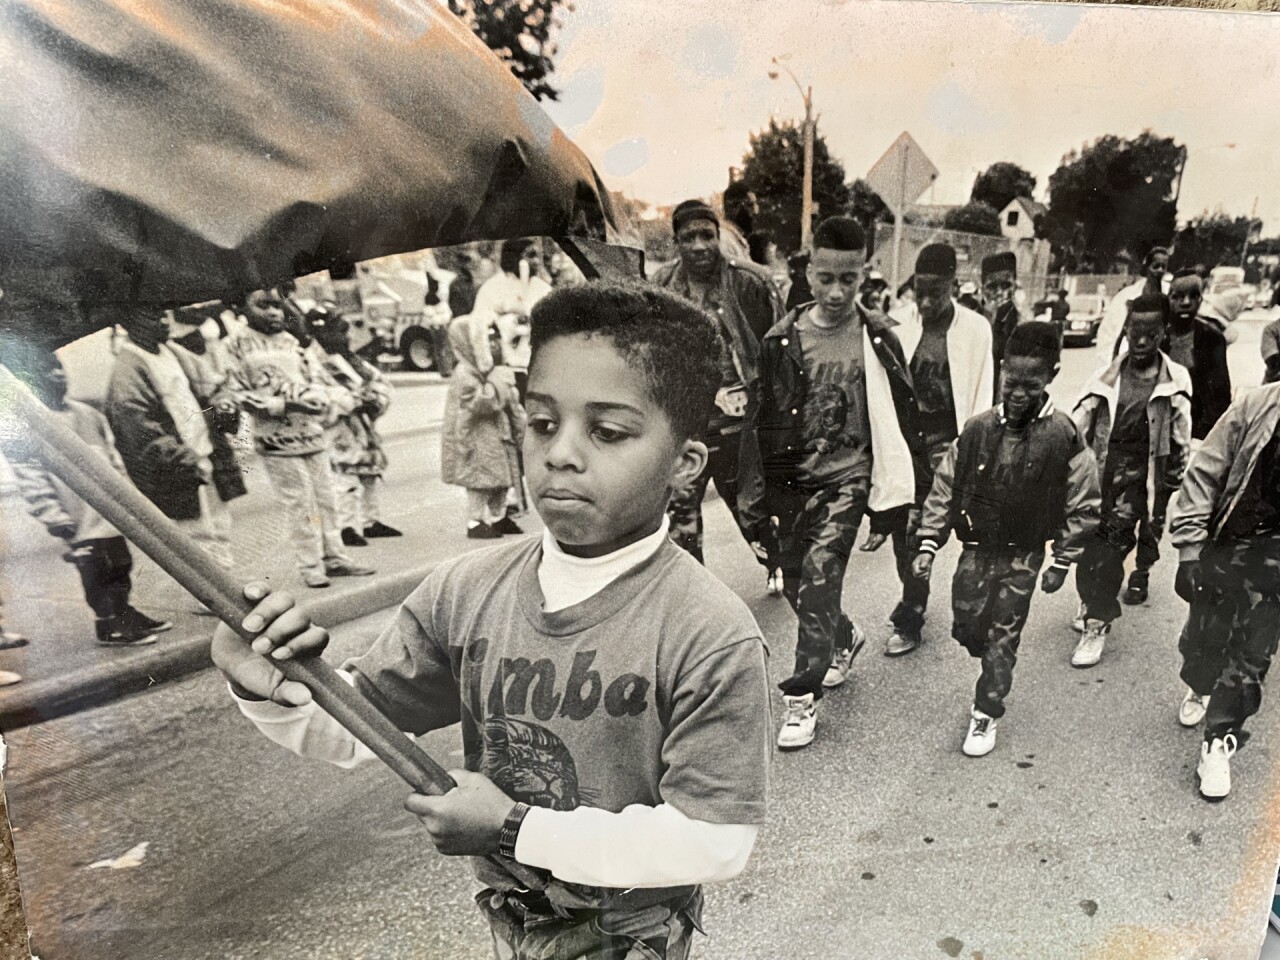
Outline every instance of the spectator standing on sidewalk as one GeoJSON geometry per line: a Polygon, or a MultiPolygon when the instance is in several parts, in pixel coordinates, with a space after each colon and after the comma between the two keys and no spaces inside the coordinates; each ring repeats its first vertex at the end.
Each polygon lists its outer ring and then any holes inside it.
{"type": "Polygon", "coordinates": [[[215,496],[207,498],[208,513],[207,518],[220,542],[231,543],[232,519],[228,503],[248,493],[232,442],[239,430],[241,418],[239,408],[227,382],[226,374],[216,365],[217,333],[220,328],[202,314],[185,310],[175,311],[172,324],[173,338],[168,345],[181,366],[204,416],[211,447],[210,459],[215,496]]]}
{"type": "Polygon", "coordinates": [[[504,510],[508,491],[521,481],[518,453],[525,429],[525,412],[520,403],[512,371],[503,365],[501,336],[485,315],[476,314],[455,318],[450,327],[450,341],[457,363],[447,393],[441,440],[441,462],[443,482],[467,489],[468,505],[467,538],[488,539],[524,532],[504,510]]]}
{"type": "Polygon", "coordinates": [[[229,381],[242,409],[249,411],[253,421],[255,447],[269,479],[286,511],[300,575],[309,588],[329,587],[331,576],[370,576],[375,570],[354,563],[343,551],[323,420],[330,407],[330,395],[311,359],[286,328],[282,300],[275,291],[257,290],[247,296],[242,309],[249,325],[228,343],[229,381]]]}
{"type": "Polygon", "coordinates": [[[222,568],[229,569],[233,564],[230,540],[214,523],[213,446],[204,412],[175,353],[167,345],[172,330],[168,313],[138,310],[122,323],[128,336],[116,358],[108,388],[105,410],[124,467],[133,484],[171,519],[180,525],[222,568]]]}
{"type": "Polygon", "coordinates": [[[478,292],[471,312],[495,318],[502,338],[503,364],[514,373],[521,401],[526,390],[530,357],[529,320],[530,310],[552,290],[543,264],[537,242],[529,237],[504,241],[499,262],[500,270],[483,283],[478,292]]]}
{"type": "Polygon", "coordinates": [[[391,398],[391,387],[385,375],[372,364],[355,354],[350,347],[348,321],[325,310],[316,309],[308,313],[308,328],[315,341],[325,352],[325,366],[331,378],[355,398],[355,408],[338,418],[329,429],[330,455],[333,468],[341,536],[345,546],[367,546],[369,538],[398,537],[402,533],[381,521],[380,489],[387,464],[387,459],[382,439],[376,430],[375,421],[387,411],[391,398]]]}
{"type": "Polygon", "coordinates": [[[440,268],[429,252],[423,263],[423,271],[426,277],[426,288],[423,311],[424,324],[429,332],[434,370],[443,378],[451,377],[455,361],[448,340],[448,326],[452,318],[448,300],[452,283],[455,278],[453,274],[440,268]]]}
{"type": "MultiPolygon", "coordinates": [[[[46,469],[33,450],[24,456],[15,456],[11,462],[21,493],[29,506],[28,512],[69,547],[63,558],[77,567],[87,603],[96,616],[95,631],[98,645],[131,648],[155,643],[155,635],[170,629],[173,623],[154,619],[135,609],[130,603],[132,559],[128,546],[121,534],[61,480],[46,469]]],[[[105,416],[86,404],[67,398],[67,374],[54,353],[29,345],[24,364],[6,356],[6,363],[37,395],[54,416],[123,475],[125,470],[105,416]]]]}

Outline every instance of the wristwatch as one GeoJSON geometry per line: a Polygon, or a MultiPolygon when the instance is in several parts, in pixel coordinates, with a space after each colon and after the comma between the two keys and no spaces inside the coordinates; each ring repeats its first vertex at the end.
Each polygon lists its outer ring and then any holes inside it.
{"type": "Polygon", "coordinates": [[[500,832],[498,851],[500,855],[516,860],[515,853],[516,843],[521,825],[530,808],[528,804],[517,801],[505,819],[500,832]]]}

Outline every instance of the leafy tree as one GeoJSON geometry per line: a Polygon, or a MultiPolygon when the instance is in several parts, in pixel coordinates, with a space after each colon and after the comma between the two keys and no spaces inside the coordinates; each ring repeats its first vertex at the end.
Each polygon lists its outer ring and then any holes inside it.
{"type": "Polygon", "coordinates": [[[942,224],[946,229],[980,235],[1000,236],[1002,233],[998,210],[985,202],[972,202],[948,211],[942,224]]]}
{"type": "Polygon", "coordinates": [[[557,50],[550,36],[559,25],[558,8],[573,11],[572,4],[562,0],[448,0],[449,10],[465,21],[481,40],[509,65],[512,72],[536,99],[557,100],[558,92],[549,82],[554,69],[552,58],[557,50]]]}
{"type": "Polygon", "coordinates": [[[1054,247],[1058,267],[1073,271],[1109,272],[1123,255],[1139,261],[1152,246],[1169,243],[1177,220],[1173,188],[1182,158],[1182,147],[1173,140],[1146,131],[1132,140],[1109,135],[1066,155],[1049,181],[1049,212],[1042,227],[1054,247]]]}
{"type": "Polygon", "coordinates": [[[1028,171],[1014,163],[1006,162],[998,162],[989,167],[976,177],[970,197],[972,203],[985,203],[999,213],[1016,197],[1032,198],[1037,179],[1028,171]]]}
{"type": "MultiPolygon", "coordinates": [[[[796,251],[800,246],[804,143],[801,127],[794,122],[771,120],[768,128],[752,135],[741,168],[741,179],[757,197],[760,209],[754,227],[770,235],[781,252],[796,251]]],[[[813,196],[819,219],[845,212],[850,200],[850,190],[845,181],[845,171],[842,165],[831,157],[821,133],[815,135],[814,152],[813,196]]]]}
{"type": "Polygon", "coordinates": [[[1218,265],[1238,266],[1246,243],[1258,221],[1245,217],[1231,217],[1219,212],[1200,216],[1194,219],[1175,236],[1171,267],[1178,269],[1202,264],[1211,269],[1218,265]]]}
{"type": "Polygon", "coordinates": [[[879,195],[861,178],[853,180],[848,186],[849,198],[847,214],[860,222],[867,236],[868,244],[868,254],[873,253],[875,229],[876,222],[892,223],[893,217],[892,212],[879,195]]]}

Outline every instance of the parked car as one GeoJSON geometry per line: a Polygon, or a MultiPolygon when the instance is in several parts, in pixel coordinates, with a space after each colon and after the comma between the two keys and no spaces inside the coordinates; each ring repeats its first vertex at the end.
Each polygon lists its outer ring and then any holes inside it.
{"type": "Polygon", "coordinates": [[[1094,294],[1078,294],[1067,297],[1070,309],[1063,334],[1063,345],[1092,345],[1096,342],[1098,331],[1102,321],[1107,302],[1105,297],[1094,294]]]}

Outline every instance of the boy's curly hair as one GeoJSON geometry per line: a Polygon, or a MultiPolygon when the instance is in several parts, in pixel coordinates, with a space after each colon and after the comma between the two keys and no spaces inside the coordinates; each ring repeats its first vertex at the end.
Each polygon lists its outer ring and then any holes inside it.
{"type": "Polygon", "coordinates": [[[723,348],[714,318],[688,300],[662,288],[627,282],[596,280],[579,286],[556,289],[531,310],[531,367],[536,361],[541,347],[557,337],[579,335],[608,337],[622,355],[625,363],[643,377],[650,397],[666,414],[677,438],[683,440],[701,435],[707,427],[720,381],[720,352],[723,348]]]}

